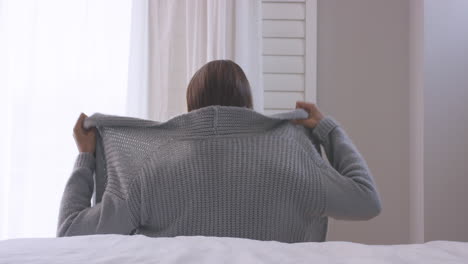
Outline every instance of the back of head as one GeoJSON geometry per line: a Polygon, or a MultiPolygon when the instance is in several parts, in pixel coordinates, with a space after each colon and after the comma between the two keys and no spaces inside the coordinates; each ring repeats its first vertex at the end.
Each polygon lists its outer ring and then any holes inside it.
{"type": "Polygon", "coordinates": [[[188,111],[194,110],[208,106],[214,105],[227,106],[234,106],[250,108],[253,108],[250,85],[245,74],[239,65],[229,60],[215,60],[206,64],[197,71],[192,78],[187,89],[187,101],[188,111]]]}

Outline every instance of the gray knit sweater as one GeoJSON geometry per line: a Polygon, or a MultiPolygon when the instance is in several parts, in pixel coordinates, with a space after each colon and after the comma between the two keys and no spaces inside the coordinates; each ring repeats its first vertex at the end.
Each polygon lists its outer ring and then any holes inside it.
{"type": "Polygon", "coordinates": [[[288,120],[306,118],[306,113],[302,110],[276,116],[268,117],[249,109],[236,107],[210,106],[181,115],[163,123],[153,121],[96,114],[85,120],[85,127],[97,127],[99,133],[96,157],[89,153],[79,153],[73,172],[65,188],[61,204],[58,227],[58,236],[64,236],[111,233],[122,234],[141,234],[157,237],[194,235],[236,237],[287,242],[325,241],[326,237],[328,216],[339,219],[366,220],[378,215],[381,209],[380,200],[374,181],[364,160],[343,130],[332,118],[326,117],[312,130],[293,124],[288,120]],[[322,144],[330,163],[326,162],[320,155],[314,143],[322,144]],[[91,206],[93,190],[97,203],[91,206]]]}

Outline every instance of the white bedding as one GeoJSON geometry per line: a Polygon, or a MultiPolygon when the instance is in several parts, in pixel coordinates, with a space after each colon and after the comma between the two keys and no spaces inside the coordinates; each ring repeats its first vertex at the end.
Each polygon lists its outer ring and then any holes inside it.
{"type": "Polygon", "coordinates": [[[468,263],[468,243],[441,241],[430,242],[423,244],[380,246],[372,246],[347,242],[303,243],[289,244],[271,241],[258,241],[246,239],[233,238],[201,237],[151,238],[139,235],[133,236],[109,235],[96,235],[65,238],[53,238],[19,239],[0,241],[0,263],[138,263],[357,263],[361,264],[366,263],[468,263]]]}

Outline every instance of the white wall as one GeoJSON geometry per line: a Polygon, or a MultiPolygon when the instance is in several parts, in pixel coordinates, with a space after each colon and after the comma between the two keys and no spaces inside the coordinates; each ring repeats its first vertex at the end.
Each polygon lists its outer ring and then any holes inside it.
{"type": "Polygon", "coordinates": [[[409,186],[410,164],[409,160],[410,112],[409,103],[410,89],[409,66],[410,4],[408,0],[318,0],[318,105],[324,112],[333,116],[342,124],[366,159],[376,179],[383,201],[383,210],[381,215],[370,221],[353,222],[341,221],[330,221],[328,240],[341,240],[365,243],[382,244],[408,243],[410,239],[409,208],[409,186]]]}
{"type": "Polygon", "coordinates": [[[426,0],[424,11],[425,42],[424,63],[424,185],[425,240],[453,240],[468,241],[468,111],[468,0],[426,0]]]}

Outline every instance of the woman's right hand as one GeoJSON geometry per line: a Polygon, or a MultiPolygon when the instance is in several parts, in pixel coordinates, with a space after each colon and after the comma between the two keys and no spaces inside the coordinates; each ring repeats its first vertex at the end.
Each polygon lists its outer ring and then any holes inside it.
{"type": "Polygon", "coordinates": [[[324,115],[320,112],[318,108],[315,104],[304,102],[298,101],[296,104],[296,109],[304,109],[308,114],[309,115],[307,119],[295,120],[294,121],[295,124],[299,124],[312,129],[313,128],[324,118],[324,115]]]}
{"type": "Polygon", "coordinates": [[[94,154],[96,146],[96,132],[95,128],[89,129],[85,129],[84,126],[84,120],[87,116],[85,114],[81,113],[76,123],[73,131],[73,135],[79,152],[85,152],[92,153],[94,154]]]}

